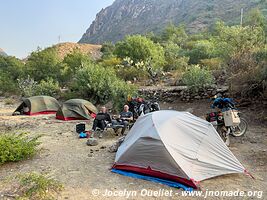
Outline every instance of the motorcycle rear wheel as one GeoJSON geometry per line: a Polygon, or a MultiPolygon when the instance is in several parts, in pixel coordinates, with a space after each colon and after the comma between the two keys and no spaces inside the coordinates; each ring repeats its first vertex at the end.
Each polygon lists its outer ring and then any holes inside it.
{"type": "Polygon", "coordinates": [[[240,124],[237,126],[232,128],[234,129],[231,131],[231,133],[234,137],[238,137],[243,136],[246,132],[248,128],[248,123],[244,118],[240,118],[240,124]]]}

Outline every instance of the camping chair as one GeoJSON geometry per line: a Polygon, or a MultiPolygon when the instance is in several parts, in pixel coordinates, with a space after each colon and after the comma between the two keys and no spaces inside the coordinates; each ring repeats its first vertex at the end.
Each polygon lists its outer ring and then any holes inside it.
{"type": "MultiPolygon", "coordinates": [[[[112,128],[117,135],[118,130],[125,127],[124,126],[123,124],[117,124],[116,125],[115,120],[118,120],[114,118],[116,118],[116,116],[111,117],[113,118],[113,122],[108,124],[107,127],[108,128],[112,128]]],[[[130,120],[132,121],[127,121],[129,122],[127,126],[126,125],[126,130],[130,130],[134,124],[135,120],[130,120]]]]}

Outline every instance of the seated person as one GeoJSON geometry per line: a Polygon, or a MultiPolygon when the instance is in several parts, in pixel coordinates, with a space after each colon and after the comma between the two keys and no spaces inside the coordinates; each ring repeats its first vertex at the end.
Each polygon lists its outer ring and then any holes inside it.
{"type": "Polygon", "coordinates": [[[128,105],[124,105],[124,110],[120,113],[119,118],[115,121],[113,121],[113,124],[116,125],[122,125],[123,127],[121,133],[123,135],[129,123],[129,122],[133,120],[133,114],[130,110],[129,112],[129,107],[128,105]]]}
{"type": "Polygon", "coordinates": [[[100,111],[96,116],[94,120],[92,130],[95,131],[96,129],[97,128],[101,128],[99,129],[104,130],[107,125],[107,123],[111,123],[112,121],[110,116],[107,112],[107,111],[106,107],[101,107],[101,110],[100,111]]]}

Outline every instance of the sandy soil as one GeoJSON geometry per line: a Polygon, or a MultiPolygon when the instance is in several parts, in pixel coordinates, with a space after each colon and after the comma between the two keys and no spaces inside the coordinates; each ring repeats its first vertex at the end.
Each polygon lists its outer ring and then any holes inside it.
{"type": "MultiPolygon", "coordinates": [[[[137,196],[133,195],[128,199],[205,199],[202,197],[182,197],[176,194],[171,197],[167,195],[163,195],[163,197],[142,197],[140,193],[144,189],[158,192],[161,188],[168,192],[172,191],[181,193],[181,190],[142,180],[126,177],[110,172],[110,168],[114,162],[115,153],[110,153],[106,150],[112,143],[118,139],[111,130],[107,132],[103,139],[99,139],[99,145],[95,147],[90,147],[86,145],[86,139],[78,139],[77,134],[73,131],[77,121],[67,122],[57,121],[53,115],[47,115],[28,117],[30,116],[10,116],[17,105],[5,105],[5,100],[0,98],[0,130],[10,130],[16,132],[28,132],[32,134],[44,134],[40,139],[42,151],[32,159],[16,163],[10,163],[0,166],[0,184],[7,177],[20,173],[36,171],[42,173],[48,173],[63,183],[65,187],[64,191],[58,196],[58,199],[82,200],[97,199],[108,199],[103,196],[106,190],[115,191],[137,191],[137,196]],[[92,193],[96,192],[95,188],[101,193],[95,197],[92,193]]],[[[226,175],[211,179],[201,182],[201,190],[205,192],[206,190],[213,191],[219,190],[220,191],[240,190],[246,192],[251,191],[263,191],[262,199],[267,199],[266,195],[267,187],[267,160],[266,156],[267,146],[267,127],[254,122],[249,118],[247,118],[250,124],[249,130],[245,136],[240,138],[231,138],[231,149],[234,154],[240,161],[253,175],[255,180],[243,174],[226,175]]],[[[195,103],[183,103],[179,102],[171,104],[161,104],[163,109],[187,110],[199,116],[203,115],[210,110],[208,102],[203,100],[195,103]]],[[[213,197],[207,199],[236,199],[236,197],[213,197]]],[[[250,110],[243,110],[246,117],[250,116],[250,110]]],[[[243,197],[239,199],[257,199],[257,194],[254,198],[250,197],[243,197]]],[[[109,199],[125,199],[125,197],[115,197],[113,196],[109,199]]],[[[91,129],[91,122],[87,122],[87,129],[91,129]]],[[[4,191],[0,188],[0,193],[4,191]]]]}

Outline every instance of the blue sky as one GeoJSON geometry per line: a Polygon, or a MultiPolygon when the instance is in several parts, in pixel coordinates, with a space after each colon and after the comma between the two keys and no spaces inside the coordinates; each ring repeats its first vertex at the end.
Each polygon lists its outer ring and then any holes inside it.
{"type": "Polygon", "coordinates": [[[96,14],[102,9],[112,4],[114,0],[0,0],[0,18],[1,22],[0,29],[0,46],[7,54],[22,58],[26,57],[31,52],[37,49],[38,46],[42,48],[50,46],[57,43],[60,34],[61,42],[77,42],[95,18],[96,14]]]}

